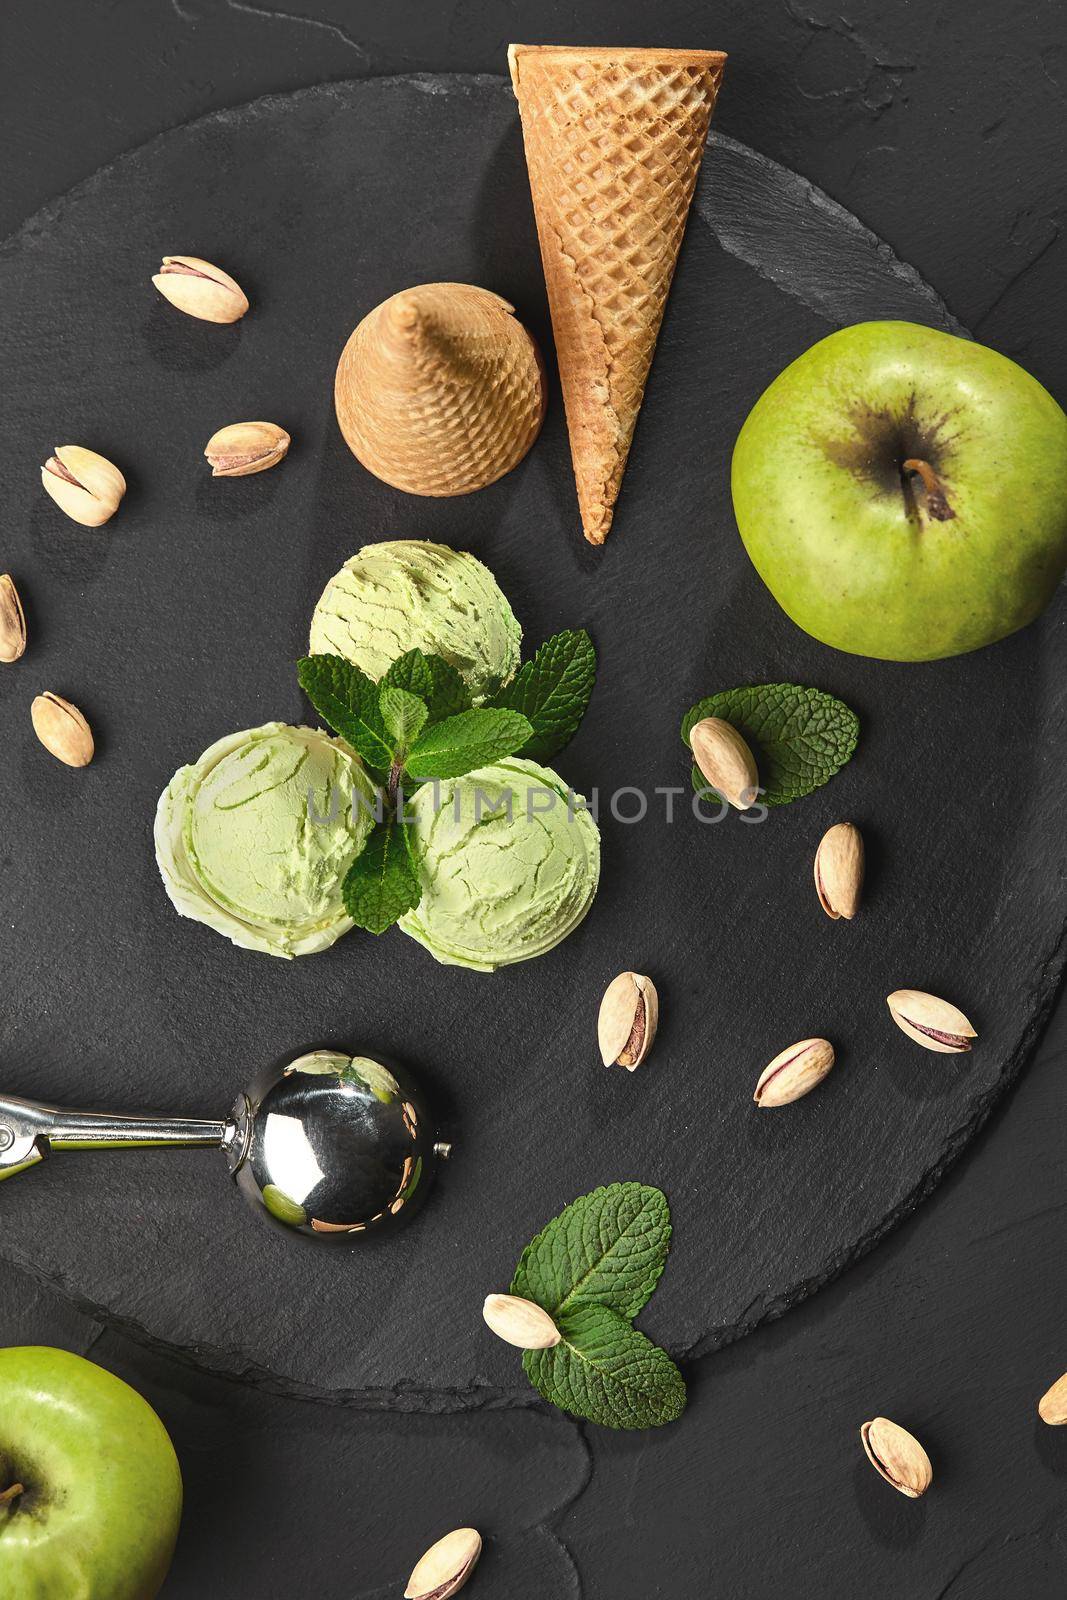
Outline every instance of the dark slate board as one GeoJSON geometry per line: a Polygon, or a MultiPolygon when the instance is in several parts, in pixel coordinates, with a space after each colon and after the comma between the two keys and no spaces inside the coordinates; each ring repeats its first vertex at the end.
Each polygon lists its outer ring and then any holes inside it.
{"type": "Polygon", "coordinates": [[[454,1408],[527,1392],[516,1360],[478,1321],[483,1293],[506,1285],[523,1242],[573,1195],[621,1176],[662,1184],[672,1200],[676,1249],[643,1326],[678,1354],[706,1351],[776,1314],[840,1270],[922,1197],[1023,1063],[1054,992],[1062,963],[1064,605],[995,650],[919,668],[864,662],[823,649],[789,624],[751,571],[732,525],[727,466],[738,425],[770,377],[835,322],[886,314],[954,326],[940,300],[877,239],[802,180],[725,138],[713,139],[611,542],[599,553],[581,543],[558,394],[539,445],[520,470],[473,499],[410,500],[371,479],[345,451],[331,414],[335,357],[359,316],[404,284],[454,277],[505,293],[547,346],[547,320],[514,103],[503,81],[454,77],[362,81],[263,101],[162,137],[91,180],[28,224],[0,255],[8,432],[0,459],[1,559],[24,593],[33,639],[22,663],[1,669],[3,888],[0,1058],[6,1091],[119,1108],[219,1114],[266,1059],[313,1041],[383,1046],[424,1075],[457,1154],[418,1225],[376,1250],[321,1251],[279,1238],[245,1210],[216,1154],[68,1156],[0,1188],[0,1251],[91,1307],[206,1364],[336,1396],[454,1408]],[[440,967],[403,935],[352,935],[329,953],[289,964],[242,952],[171,912],[151,858],[152,809],[169,773],[225,731],[306,714],[292,671],[324,581],[363,541],[424,535],[473,550],[493,567],[533,643],[562,626],[589,625],[600,651],[601,679],[583,730],[557,764],[579,790],[689,783],[677,724],[698,696],[740,682],[792,677],[843,695],[863,718],[860,755],[831,786],[758,826],[604,822],[604,886],[585,927],[547,958],[490,977],[440,967]],[[63,520],[36,483],[53,443],[98,447],[126,471],[131,491],[111,528],[91,533],[63,520]],[[593,1032],[601,989],[625,965],[654,975],[664,1018],[653,1058],[636,1076],[600,1067],[593,1032]],[[201,254],[233,271],[253,298],[253,314],[230,330],[196,324],[162,304],[148,280],[163,251],[201,254]],[[851,928],[826,921],[811,890],[810,857],[824,827],[846,815],[863,825],[872,858],[867,910],[851,928]],[[982,1034],[972,1057],[936,1057],[916,1049],[889,1022],[883,996],[895,986],[924,986],[958,1000],[982,1034]],[[817,1095],[785,1113],[757,1113],[750,1092],[761,1066],[785,1043],[818,1031],[839,1044],[839,1068],[817,1095]],[[295,444],[283,468],[249,481],[211,482],[199,454],[218,425],[256,415],[287,425],[295,444]],[[33,740],[27,705],[45,687],[80,702],[98,731],[98,760],[86,773],[63,770],[33,740]]]}

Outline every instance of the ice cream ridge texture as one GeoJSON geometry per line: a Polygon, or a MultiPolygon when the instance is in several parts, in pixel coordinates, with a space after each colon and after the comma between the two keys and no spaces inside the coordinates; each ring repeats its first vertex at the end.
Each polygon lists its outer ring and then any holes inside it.
{"type": "Polygon", "coordinates": [[[486,971],[542,955],[566,938],[586,916],[598,888],[601,846],[597,827],[582,798],[573,794],[558,774],[527,759],[511,758],[448,782],[423,785],[410,802],[412,848],[423,890],[419,906],[401,919],[399,926],[428,949],[439,962],[486,971]]]}
{"type": "Polygon", "coordinates": [[[460,672],[477,702],[496,684],[508,681],[519,667],[521,630],[509,604],[490,571],[471,554],[424,541],[404,540],[365,546],[354,554],[329,582],[313,613],[310,634],[310,653],[343,655],[377,681],[398,656],[414,648],[442,657],[460,672]]]}
{"type": "Polygon", "coordinates": [[[203,923],[230,938],[235,945],[283,958],[323,951],[354,925],[344,911],[341,889],[348,868],[358,854],[374,821],[375,792],[354,752],[324,731],[273,722],[219,739],[195,763],[178,769],[159,800],[155,825],[156,856],[169,897],[179,913],[203,923]]]}

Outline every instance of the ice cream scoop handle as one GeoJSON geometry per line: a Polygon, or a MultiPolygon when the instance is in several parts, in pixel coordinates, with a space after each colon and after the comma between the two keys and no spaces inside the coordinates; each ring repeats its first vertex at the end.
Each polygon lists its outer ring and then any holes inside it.
{"type": "Polygon", "coordinates": [[[173,1146],[184,1147],[218,1147],[224,1142],[227,1126],[224,1122],[179,1118],[121,1117],[83,1113],[63,1113],[47,1137],[54,1151],[66,1149],[173,1146]]]}
{"type": "Polygon", "coordinates": [[[235,1137],[234,1122],[167,1117],[161,1118],[72,1110],[9,1097],[0,1097],[0,1179],[20,1170],[53,1151],[102,1148],[199,1147],[228,1147],[235,1137]]]}

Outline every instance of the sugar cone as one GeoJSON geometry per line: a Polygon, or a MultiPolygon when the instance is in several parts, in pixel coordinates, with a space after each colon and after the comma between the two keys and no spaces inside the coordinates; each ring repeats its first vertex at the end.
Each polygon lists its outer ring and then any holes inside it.
{"type": "Polygon", "coordinates": [[[542,425],[545,403],[543,368],[537,347],[506,301],[483,289],[464,284],[442,283],[417,286],[385,300],[358,325],[345,346],[336,372],[335,401],[339,425],[350,448],[367,469],[388,484],[412,494],[450,497],[482,488],[505,474],[525,456],[542,425]]]}
{"type": "Polygon", "coordinates": [[[564,396],[580,510],[586,539],[600,545],[609,531],[682,238],[726,57],[722,52],[511,45],[509,62],[522,122],[525,149],[564,396]]]}

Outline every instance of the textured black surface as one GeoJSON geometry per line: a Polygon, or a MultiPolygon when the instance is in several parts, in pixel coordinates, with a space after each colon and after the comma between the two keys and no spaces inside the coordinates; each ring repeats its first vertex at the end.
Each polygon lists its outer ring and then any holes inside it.
{"type": "MultiPolygon", "coordinates": [[[[396,1595],[421,1545],[449,1524],[474,1519],[491,1540],[472,1595],[632,1599],[710,1591],[752,1600],[788,1593],[802,1599],[1059,1600],[1067,1574],[1062,1512],[1065,1440],[1036,1424],[1034,1398],[1064,1366],[1064,1010],[1055,1025],[1015,1095],[929,1203],[873,1255],[806,1306],[711,1361],[687,1364],[693,1405],[679,1428],[626,1439],[553,1421],[553,1453],[537,1449],[537,1415],[424,1418],[321,1408],[212,1378],[82,1318],[6,1266],[0,1269],[0,1340],[37,1339],[83,1349],[138,1384],[160,1410],[177,1441],[188,1490],[187,1516],[166,1600],[320,1593],[327,1600],[396,1595]],[[876,1409],[901,1417],[925,1436],[935,1460],[936,1488],[921,1506],[905,1506],[859,1464],[856,1427],[876,1409]],[[573,1554],[540,1566],[543,1517],[573,1554]]],[[[733,55],[715,126],[813,178],[920,267],[966,325],[1031,368],[1062,399],[1067,389],[1067,323],[1052,314],[1063,273],[1062,160],[1067,18],[1056,0],[954,0],[934,8],[914,0],[720,0],[708,9],[668,0],[656,10],[656,36],[667,43],[722,43],[733,55]]],[[[542,0],[520,7],[479,0],[428,6],[421,0],[292,0],[289,7],[235,0],[113,0],[105,9],[41,0],[4,14],[5,93],[0,108],[7,160],[0,181],[0,231],[153,132],[218,106],[324,79],[415,69],[499,70],[508,38],[648,41],[649,12],[624,0],[542,0]]],[[[715,923],[706,941],[709,982],[720,969],[726,933],[715,923]]],[[[1010,784],[998,799],[999,827],[1011,839],[1018,795],[1010,784]]],[[[1059,759],[1051,747],[1038,755],[1039,773],[1059,759]]],[[[2,849],[5,912],[11,851],[2,849]]]]}
{"type": "Polygon", "coordinates": [[[543,333],[542,294],[512,95],[499,80],[428,78],[332,86],[208,119],[126,158],[26,227],[0,263],[15,441],[0,471],[10,566],[26,590],[34,645],[0,684],[16,756],[1,777],[15,914],[8,960],[15,996],[0,1039],[8,1088],[57,1100],[220,1112],[267,1058],[315,1042],[388,1050],[421,1073],[456,1139],[456,1157],[418,1229],[338,1259],[287,1247],[233,1202],[222,1161],[208,1153],[61,1160],[2,1190],[4,1254],[148,1333],[228,1369],[250,1364],[284,1383],[383,1402],[412,1390],[434,1405],[472,1405],[522,1385],[511,1353],[477,1329],[481,1296],[506,1283],[522,1243],[575,1193],[622,1176],[658,1183],[671,1198],[677,1245],[646,1325],[678,1355],[715,1348],[801,1297],[871,1241],[933,1181],[1022,1061],[1060,969],[1063,774],[1030,783],[1034,751],[1063,732],[1060,609],[1001,648],[921,669],[866,662],[820,648],[788,623],[754,576],[734,534],[727,490],[729,447],[746,410],[773,374],[830,325],[809,307],[840,299],[849,313],[945,320],[941,302],[846,215],[735,143],[709,153],[699,205],[761,270],[732,256],[698,218],[688,238],[612,543],[596,554],[578,539],[560,406],[524,467],[477,498],[435,503],[404,497],[373,480],[346,453],[332,418],[330,374],[350,326],[385,295],[419,278],[479,281],[500,291],[543,333]],[[174,767],[235,727],[305,716],[293,674],[316,594],[364,539],[423,534],[472,549],[494,569],[533,641],[563,626],[587,624],[600,650],[600,684],[584,727],[558,765],[579,790],[603,797],[604,881],[589,923],[547,958],[489,977],[439,967],[402,935],[351,936],[326,954],[288,964],[242,951],[174,915],[160,889],[149,841],[154,798],[174,767]],[[698,826],[686,807],[679,717],[703,692],[766,678],[813,682],[846,698],[862,716],[861,753],[832,787],[758,825],[698,826]],[[68,440],[101,448],[129,474],[122,514],[99,534],[65,523],[24,468],[68,440]],[[605,1073],[594,1054],[594,1015],[605,981],[626,964],[655,976],[664,1014],[653,1062],[636,1077],[605,1073]],[[229,330],[194,323],[161,302],[147,279],[162,251],[180,249],[226,265],[252,296],[254,313],[229,330]],[[809,860],[823,828],[844,814],[862,824],[874,857],[866,912],[854,926],[829,924],[812,893],[809,860]],[[908,985],[954,996],[974,1016],[981,1046],[962,1060],[921,1053],[891,1026],[883,996],[908,985]],[[750,1088],[782,1045],[817,1032],[835,1040],[840,1066],[820,1095],[780,1117],[755,1111],[750,1088]],[[248,481],[212,482],[198,453],[221,423],[254,414],[282,422],[296,441],[284,468],[248,481]],[[60,769],[33,740],[24,702],[45,685],[81,703],[99,733],[100,755],[87,773],[60,769]],[[607,813],[611,793],[630,785],[652,797],[647,820],[631,826],[607,813]],[[1021,799],[1007,840],[998,813],[1009,784],[1021,799]],[[671,827],[657,785],[682,791],[671,827]],[[234,237],[234,195],[248,226],[234,237]]]}
{"type": "Polygon", "coordinates": [[[55,1293],[0,1265],[0,1327],[6,1340],[43,1341],[84,1352],[138,1387],[163,1416],[178,1449],[186,1484],[186,1515],[165,1600],[399,1600],[410,1567],[426,1545],[447,1528],[474,1522],[488,1541],[470,1600],[640,1600],[689,1594],[761,1600],[1061,1600],[1067,1581],[1067,1429],[1048,1429],[1036,1419],[1036,1398],[1063,1366],[1063,1074],[1067,1067],[1064,1012],[1011,1100],[924,1207],[863,1263],[792,1314],[709,1360],[687,1365],[691,1405],[679,1425],[650,1434],[618,1435],[570,1424],[557,1414],[510,1408],[447,1416],[397,1415],[293,1400],[249,1384],[209,1377],[75,1313],[55,1293]],[[857,1427],[879,1411],[898,1417],[924,1438],[934,1462],[935,1484],[921,1504],[907,1503],[881,1483],[862,1457],[857,1427]]]}

